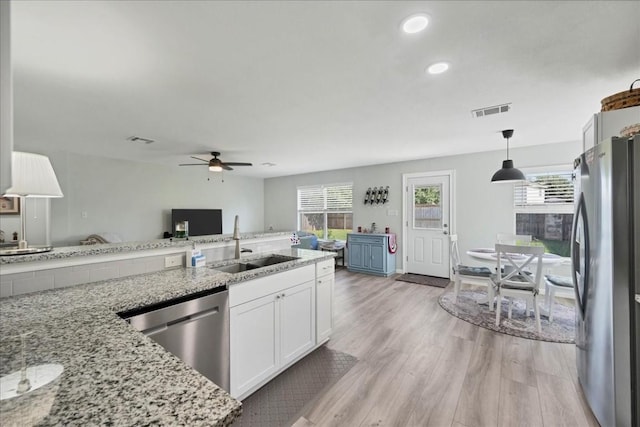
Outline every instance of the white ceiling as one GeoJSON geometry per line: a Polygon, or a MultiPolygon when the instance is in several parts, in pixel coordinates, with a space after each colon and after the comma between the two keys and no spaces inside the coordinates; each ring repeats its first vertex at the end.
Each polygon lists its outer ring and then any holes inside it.
{"type": "Polygon", "coordinates": [[[192,162],[188,156],[221,150],[223,161],[251,161],[255,165],[230,172],[260,178],[505,148],[500,129],[515,128],[512,147],[580,140],[582,126],[600,107],[600,99],[627,88],[640,74],[640,2],[588,1],[513,2],[315,1],[212,2],[208,1],[13,1],[12,6],[12,32],[14,75],[15,147],[20,149],[55,148],[93,155],[175,165],[192,162]],[[426,31],[411,36],[400,32],[400,22],[416,11],[428,13],[432,19],[426,31]],[[478,120],[471,117],[471,109],[512,102],[511,112],[478,120]],[[424,73],[425,67],[438,60],[451,62],[450,72],[435,76],[424,73]],[[157,140],[149,145],[131,143],[125,139],[133,135],[157,140]]]}

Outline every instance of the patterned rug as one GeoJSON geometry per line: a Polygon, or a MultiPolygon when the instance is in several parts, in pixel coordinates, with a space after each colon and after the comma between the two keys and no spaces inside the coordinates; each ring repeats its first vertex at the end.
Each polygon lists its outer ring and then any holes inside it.
{"type": "Polygon", "coordinates": [[[502,333],[529,339],[562,343],[574,343],[575,331],[575,314],[574,307],[558,303],[554,304],[553,315],[553,322],[549,323],[548,316],[541,314],[541,334],[538,334],[533,314],[525,318],[525,300],[514,299],[512,315],[512,319],[508,319],[508,302],[503,299],[500,326],[495,326],[495,312],[489,311],[488,303],[480,304],[476,302],[486,298],[486,290],[461,290],[456,303],[454,299],[453,291],[451,290],[442,294],[439,299],[440,306],[452,315],[472,324],[491,330],[502,333]]]}
{"type": "Polygon", "coordinates": [[[242,416],[233,423],[233,427],[242,426],[262,427],[291,426],[301,415],[301,411],[315,399],[323,389],[333,384],[350,370],[354,366],[358,359],[351,355],[333,350],[324,345],[302,359],[243,401],[242,416]]]}
{"type": "Polygon", "coordinates": [[[407,273],[396,277],[395,281],[403,281],[423,285],[433,286],[437,287],[444,288],[450,283],[449,279],[417,274],[407,273]]]}

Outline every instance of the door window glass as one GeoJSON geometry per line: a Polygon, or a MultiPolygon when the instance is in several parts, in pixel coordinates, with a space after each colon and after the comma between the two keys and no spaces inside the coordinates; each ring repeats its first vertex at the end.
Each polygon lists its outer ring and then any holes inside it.
{"type": "Polygon", "coordinates": [[[433,185],[422,185],[414,187],[413,196],[414,205],[413,208],[413,229],[443,229],[443,224],[442,203],[441,199],[442,191],[442,184],[435,184],[433,185]]]}

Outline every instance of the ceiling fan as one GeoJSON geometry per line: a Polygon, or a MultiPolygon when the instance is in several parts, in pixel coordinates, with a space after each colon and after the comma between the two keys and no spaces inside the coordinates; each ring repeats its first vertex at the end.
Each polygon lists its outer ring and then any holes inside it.
{"type": "Polygon", "coordinates": [[[192,156],[191,157],[197,160],[199,160],[206,163],[188,164],[181,164],[178,166],[201,166],[208,165],[210,171],[217,172],[224,170],[233,170],[232,166],[252,166],[252,163],[240,162],[223,162],[219,159],[220,153],[215,151],[210,153],[214,158],[207,160],[192,156]]]}

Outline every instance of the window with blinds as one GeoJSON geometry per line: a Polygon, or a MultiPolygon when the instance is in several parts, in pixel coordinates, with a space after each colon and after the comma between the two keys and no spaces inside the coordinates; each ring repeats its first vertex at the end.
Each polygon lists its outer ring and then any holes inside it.
{"type": "Polygon", "coordinates": [[[346,235],[352,228],[353,184],[342,184],[324,185],[301,187],[297,188],[298,198],[298,229],[316,234],[319,238],[341,240],[346,240],[346,235]]]}
{"type": "Polygon", "coordinates": [[[533,169],[522,169],[526,178],[525,182],[514,184],[515,234],[530,235],[535,243],[543,245],[546,252],[566,257],[570,257],[570,245],[573,214],[574,190],[571,166],[550,166],[533,169]]]}
{"type": "Polygon", "coordinates": [[[532,173],[525,173],[526,181],[520,183],[514,184],[514,204],[516,208],[534,208],[551,209],[563,207],[569,207],[569,211],[573,208],[574,196],[574,190],[572,178],[572,171],[556,171],[532,173]]]}

